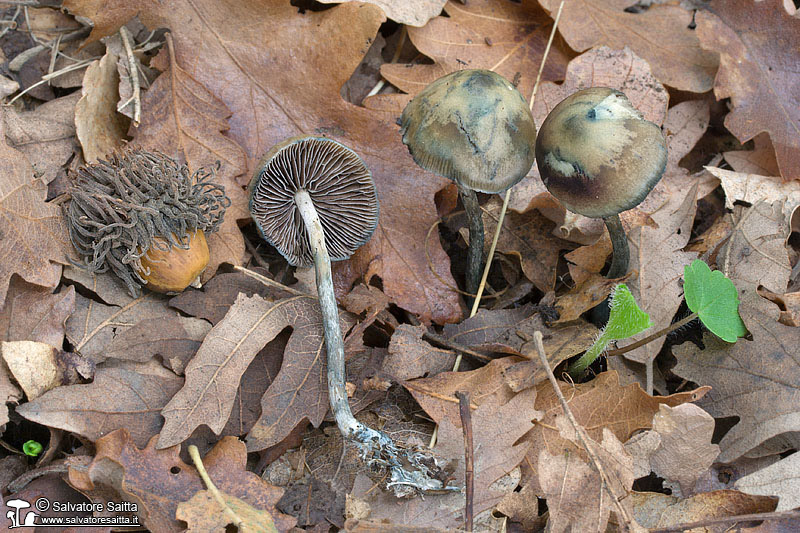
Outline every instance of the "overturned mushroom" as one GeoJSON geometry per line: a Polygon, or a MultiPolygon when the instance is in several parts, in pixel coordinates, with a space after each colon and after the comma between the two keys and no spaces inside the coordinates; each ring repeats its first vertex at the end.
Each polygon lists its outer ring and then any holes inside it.
{"type": "Polygon", "coordinates": [[[555,106],[546,118],[540,129],[536,144],[536,159],[544,185],[568,210],[592,218],[602,218],[607,226],[613,247],[613,259],[606,277],[617,278],[627,274],[629,259],[628,243],[618,214],[640,204],[661,178],[666,166],[666,142],[659,126],[644,119],[622,92],[609,88],[595,87],[576,92],[555,106]]]}
{"type": "Polygon", "coordinates": [[[500,193],[518,183],[529,171],[534,160],[535,125],[527,102],[512,84],[499,75],[487,70],[462,70],[443,76],[430,84],[413,98],[404,110],[401,119],[403,140],[417,164],[425,169],[455,181],[467,214],[470,236],[467,267],[466,288],[471,295],[476,293],[480,281],[484,236],[484,229],[476,192],[500,193]]]}
{"type": "Polygon", "coordinates": [[[345,364],[343,343],[331,274],[331,260],[345,260],[370,238],[377,224],[379,207],[376,193],[369,170],[357,154],[342,144],[326,138],[296,136],[273,147],[261,161],[250,184],[250,211],[262,236],[275,247],[294,266],[314,264],[328,358],[328,386],[331,407],[342,435],[358,444],[364,457],[371,463],[391,468],[392,480],[389,484],[399,496],[411,490],[442,490],[443,483],[434,477],[425,453],[400,449],[384,433],[371,429],[355,419],[350,409],[345,388],[345,364]],[[410,465],[414,470],[404,469],[410,465]]]}

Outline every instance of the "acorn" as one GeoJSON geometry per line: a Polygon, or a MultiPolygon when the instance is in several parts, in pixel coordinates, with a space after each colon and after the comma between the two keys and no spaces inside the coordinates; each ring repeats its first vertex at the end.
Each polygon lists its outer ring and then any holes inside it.
{"type": "Polygon", "coordinates": [[[141,266],[139,274],[146,283],[146,287],[153,291],[161,293],[179,293],[189,286],[200,287],[200,276],[207,266],[210,257],[208,245],[203,230],[198,230],[189,239],[188,248],[172,247],[162,238],[156,236],[152,247],[140,258],[141,266]]]}
{"type": "Polygon", "coordinates": [[[218,231],[230,202],[222,186],[212,182],[216,169],[202,168],[190,174],[188,167],[159,152],[137,151],[110,155],[108,160],[84,166],[73,175],[67,216],[71,241],[82,259],[81,266],[94,273],[111,271],[124,281],[131,296],[137,296],[143,286],[157,292],[178,293],[197,280],[209,261],[209,251],[205,235],[218,231]]]}

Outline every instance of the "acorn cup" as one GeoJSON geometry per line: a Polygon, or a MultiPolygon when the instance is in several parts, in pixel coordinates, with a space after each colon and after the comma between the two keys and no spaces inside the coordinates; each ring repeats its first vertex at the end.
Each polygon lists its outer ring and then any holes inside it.
{"type": "Polygon", "coordinates": [[[137,296],[143,286],[160,293],[178,293],[190,285],[199,283],[199,277],[209,262],[209,250],[205,236],[218,230],[230,201],[222,186],[212,182],[216,169],[202,168],[190,175],[188,168],[162,153],[138,150],[110,156],[108,161],[102,161],[80,168],[74,176],[70,192],[71,200],[66,212],[71,241],[83,261],[75,264],[97,274],[111,270],[124,281],[131,296],[137,296]]]}

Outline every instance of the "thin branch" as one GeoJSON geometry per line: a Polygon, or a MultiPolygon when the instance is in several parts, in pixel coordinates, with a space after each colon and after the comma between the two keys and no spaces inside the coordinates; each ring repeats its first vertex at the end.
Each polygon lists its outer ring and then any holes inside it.
{"type": "Polygon", "coordinates": [[[234,266],[233,269],[243,273],[249,277],[255,279],[265,285],[287,292],[296,296],[306,296],[315,298],[315,296],[282,284],[258,273],[241,266],[234,266]]]}
{"type": "Polygon", "coordinates": [[[460,352],[486,362],[493,360],[493,358],[469,348],[463,345],[432,332],[427,331],[421,336],[426,340],[452,350],[460,352]]]}
{"type": "Polygon", "coordinates": [[[661,528],[651,529],[649,533],[671,533],[682,532],[701,527],[713,525],[734,524],[741,522],[796,519],[800,519],[800,511],[795,510],[793,511],[759,513],[713,518],[661,528]]]}
{"type": "Polygon", "coordinates": [[[188,450],[190,456],[201,478],[205,484],[209,492],[216,501],[223,511],[232,521],[240,531],[244,531],[244,522],[228,505],[220,492],[210,478],[203,464],[199,454],[198,448],[194,445],[189,445],[188,450]]]}
{"type": "Polygon", "coordinates": [[[473,532],[473,512],[474,490],[474,458],[473,433],[470,404],[470,392],[458,391],[456,395],[459,401],[459,410],[464,438],[465,452],[465,491],[466,495],[465,514],[465,529],[467,533],[473,532]]]}
{"type": "MultiPolygon", "coordinates": [[[[141,111],[140,84],[136,59],[133,53],[132,38],[131,34],[125,26],[121,26],[119,32],[126,54],[128,62],[132,88],[133,92],[132,96],[134,108],[133,119],[133,127],[140,125],[141,111]]],[[[171,35],[167,33],[166,37],[170,53],[174,58],[171,35]]]]}
{"type": "Polygon", "coordinates": [[[618,494],[595,451],[589,443],[589,438],[584,429],[577,421],[572,413],[549,364],[543,344],[543,337],[541,331],[534,331],[533,340],[541,362],[545,370],[567,418],[574,429],[581,445],[587,453],[593,465],[600,476],[603,488],[607,491],[616,508],[617,513],[621,521],[620,525],[624,531],[640,532],[644,530],[630,515],[620,501],[626,496],[618,494]]]}
{"type": "Polygon", "coordinates": [[[636,342],[624,347],[607,351],[605,355],[608,357],[620,355],[627,353],[647,344],[660,337],[668,334],[680,328],[698,317],[697,313],[692,313],[683,319],[652,334],[636,342]]]}

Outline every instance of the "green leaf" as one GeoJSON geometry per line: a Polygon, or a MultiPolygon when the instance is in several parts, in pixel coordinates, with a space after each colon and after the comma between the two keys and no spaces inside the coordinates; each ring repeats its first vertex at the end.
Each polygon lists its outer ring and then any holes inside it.
{"type": "Polygon", "coordinates": [[[630,291],[624,283],[615,287],[611,295],[609,320],[599,337],[580,359],[573,364],[569,371],[573,376],[581,373],[603,352],[611,341],[625,339],[651,327],[652,323],[648,314],[641,310],[630,291]]]}
{"type": "Polygon", "coordinates": [[[706,263],[698,259],[685,267],[684,278],[684,289],[686,302],[690,310],[697,314],[704,325],[713,333],[724,340],[733,343],[739,337],[743,336],[747,333],[747,329],[740,316],[738,310],[739,302],[737,290],[732,281],[719,271],[712,271],[706,263]]]}
{"type": "Polygon", "coordinates": [[[38,456],[43,450],[43,446],[38,442],[33,440],[29,440],[24,443],[22,447],[24,453],[29,456],[34,457],[38,456]]]}

